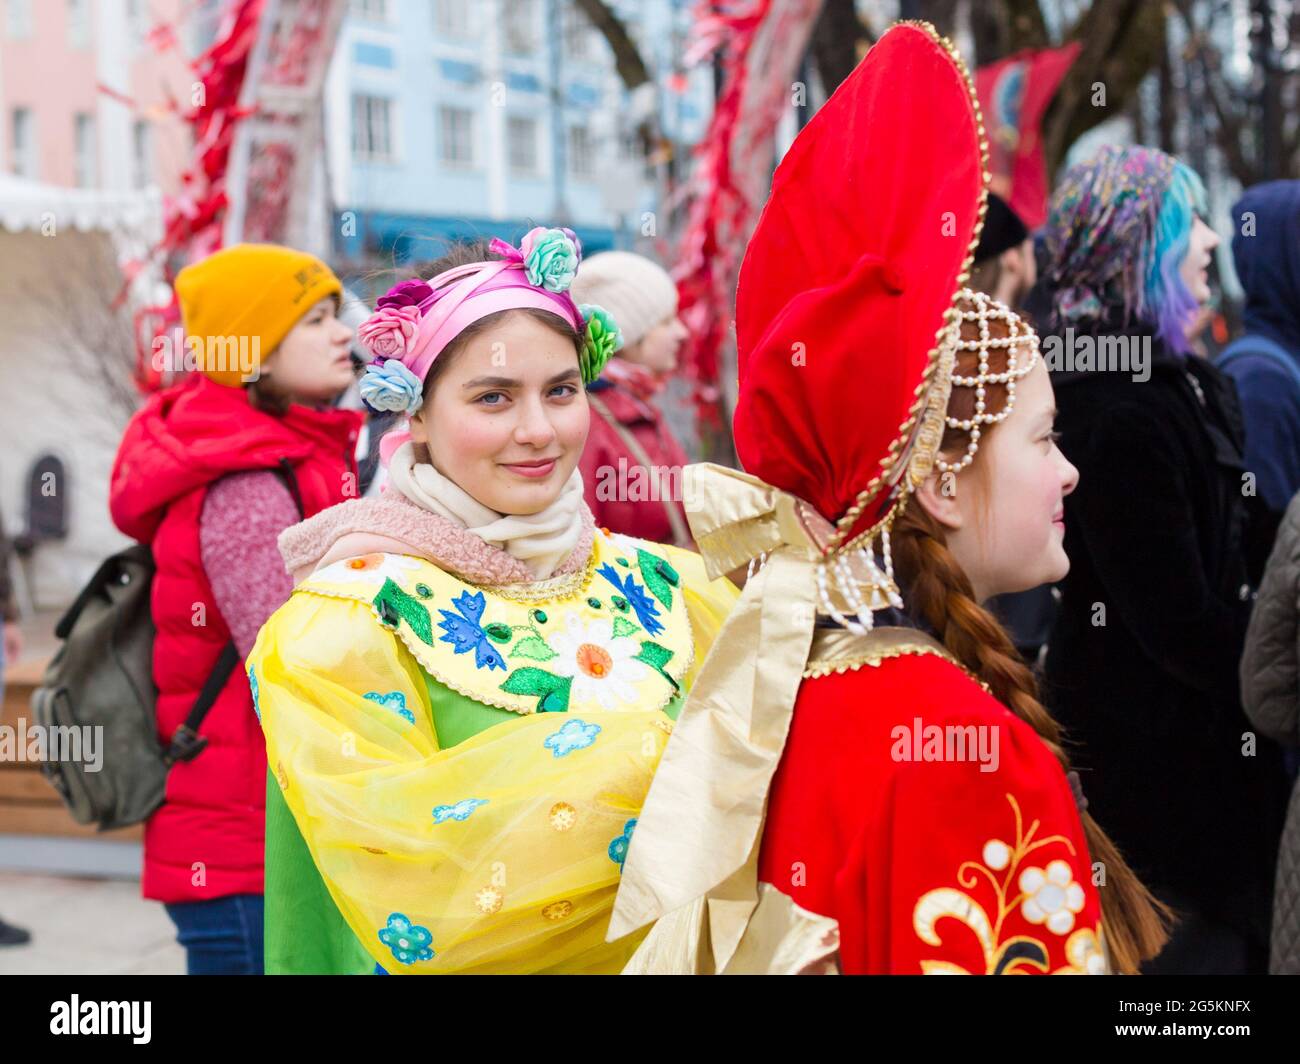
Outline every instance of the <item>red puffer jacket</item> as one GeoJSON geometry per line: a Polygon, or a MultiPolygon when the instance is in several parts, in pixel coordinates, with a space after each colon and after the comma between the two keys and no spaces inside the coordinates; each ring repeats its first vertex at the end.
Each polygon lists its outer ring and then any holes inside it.
{"type": "MultiPolygon", "coordinates": [[[[252,408],[243,389],[228,388],[200,376],[152,397],[129,423],[115,461],[110,492],[112,519],[125,534],[151,546],[157,569],[152,588],[153,616],[157,630],[154,657],[159,738],[166,742],[183,722],[231,633],[218,612],[200,560],[199,520],[206,491],[214,481],[232,472],[275,467],[286,458],[294,470],[306,517],[357,493],[354,448],[363,415],[355,411],[310,409],[295,405],[282,419],[252,408]]],[[[262,893],[266,770],[265,750],[242,663],[229,678],[199,730],[209,744],[193,761],[175,764],[168,777],[165,802],[145,825],[143,896],[167,903],[212,899],[236,893],[262,893]]]]}

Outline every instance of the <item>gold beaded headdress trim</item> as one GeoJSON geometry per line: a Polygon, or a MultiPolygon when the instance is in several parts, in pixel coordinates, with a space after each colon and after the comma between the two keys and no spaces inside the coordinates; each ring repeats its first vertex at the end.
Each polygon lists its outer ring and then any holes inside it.
{"type": "Polygon", "coordinates": [[[943,473],[957,473],[971,464],[978,449],[982,428],[1004,421],[1014,409],[1016,383],[1030,372],[1040,357],[1038,338],[1033,329],[1009,308],[982,292],[967,288],[962,290],[960,298],[974,306],[974,310],[958,311],[960,320],[978,323],[979,336],[969,340],[956,338],[955,349],[978,352],[978,370],[975,376],[951,375],[951,386],[974,387],[976,396],[974,415],[966,420],[946,415],[945,422],[948,427],[967,431],[970,435],[965,453],[959,461],[950,463],[936,457],[934,466],[943,473]],[[992,384],[1005,385],[1007,395],[1000,411],[990,414],[986,408],[986,386],[992,384]],[[1006,370],[994,373],[989,371],[989,351],[1007,348],[1006,370]],[[1009,335],[1004,338],[989,338],[989,321],[1001,321],[1007,324],[1009,335]],[[1027,358],[1018,358],[1017,349],[1025,347],[1030,351],[1027,358]]]}

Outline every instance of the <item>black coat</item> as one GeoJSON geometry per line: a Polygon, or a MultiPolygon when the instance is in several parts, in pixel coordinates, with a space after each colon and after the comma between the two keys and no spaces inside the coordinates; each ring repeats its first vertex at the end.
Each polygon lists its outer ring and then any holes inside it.
{"type": "Polygon", "coordinates": [[[1077,490],[1066,500],[1066,549],[1071,561],[1046,661],[1046,701],[1065,728],[1091,811],[1149,887],[1267,944],[1275,859],[1288,791],[1279,748],[1258,735],[1253,756],[1242,756],[1252,728],[1241,710],[1237,672],[1251,607],[1243,549],[1245,533],[1241,414],[1232,383],[1211,365],[1194,357],[1179,361],[1152,336],[1150,380],[1136,382],[1128,372],[1054,374],[1062,450],[1081,472],[1077,490]]]}

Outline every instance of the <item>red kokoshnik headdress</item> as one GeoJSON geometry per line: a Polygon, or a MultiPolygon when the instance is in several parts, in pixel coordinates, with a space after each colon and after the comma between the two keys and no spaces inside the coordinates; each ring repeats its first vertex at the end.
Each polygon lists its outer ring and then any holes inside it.
{"type": "Polygon", "coordinates": [[[986,207],[986,141],[973,83],[954,47],[925,23],[900,23],[888,31],[803,129],[781,163],[740,271],[736,308],[740,387],[734,425],[737,450],[747,474],[708,465],[687,468],[686,502],[693,532],[710,575],[724,574],[764,554],[766,562],[750,579],[698,676],[652,783],[628,855],[609,933],[610,939],[704,898],[716,969],[724,969],[756,904],[756,862],[768,786],[780,758],[812,643],[817,612],[830,613],[857,634],[872,627],[872,611],[902,605],[889,560],[888,528],[913,490],[936,468],[957,471],[968,462],[940,463],[938,452],[946,424],[959,424],[978,440],[978,427],[1004,417],[983,412],[983,384],[1006,383],[1008,398],[1038,355],[1032,331],[997,303],[964,289],[986,207]],[[953,384],[976,388],[976,414],[964,423],[946,417],[953,384]],[[958,345],[981,352],[977,376],[952,377],[958,345]],[[959,298],[971,303],[980,341],[960,340],[959,298]],[[987,373],[990,347],[1010,347],[1006,373],[987,373]],[[990,340],[987,321],[1007,320],[1012,340],[990,340]],[[835,526],[829,537],[817,529],[810,508],[835,526]],[[1021,343],[1032,355],[1017,362],[1021,343]]]}
{"type": "Polygon", "coordinates": [[[987,145],[973,84],[954,48],[925,24],[902,23],[886,33],[797,138],[776,172],[772,192],[744,257],[736,298],[740,392],[734,422],[737,451],[744,468],[765,482],[808,502],[837,527],[826,553],[832,559],[848,549],[874,546],[910,490],[930,473],[942,434],[952,369],[943,341],[956,322],[955,304],[970,269],[986,207],[987,145]]]}

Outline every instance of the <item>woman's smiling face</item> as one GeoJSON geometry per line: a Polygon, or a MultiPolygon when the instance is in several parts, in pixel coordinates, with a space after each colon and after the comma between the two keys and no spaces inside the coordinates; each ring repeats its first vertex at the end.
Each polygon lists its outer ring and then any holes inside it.
{"type": "Polygon", "coordinates": [[[589,409],[573,341],[528,313],[512,312],[472,336],[451,357],[451,363],[439,374],[411,425],[412,439],[427,446],[433,466],[483,505],[501,514],[529,515],[539,512],[556,500],[579,462],[589,430],[589,409]]]}

